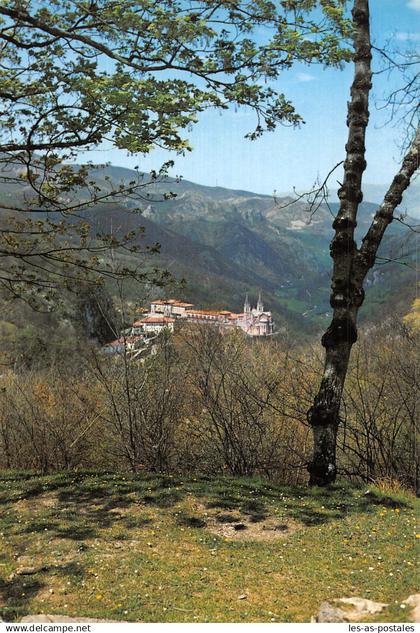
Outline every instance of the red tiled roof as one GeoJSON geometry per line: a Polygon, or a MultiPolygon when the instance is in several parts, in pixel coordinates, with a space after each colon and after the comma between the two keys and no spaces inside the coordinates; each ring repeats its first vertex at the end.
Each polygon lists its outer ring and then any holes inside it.
{"type": "Polygon", "coordinates": [[[181,307],[191,307],[195,304],[180,301],[175,299],[168,299],[166,300],[157,300],[151,301],[151,304],[156,305],[175,305],[181,307]]]}
{"type": "Polygon", "coordinates": [[[113,340],[109,343],[108,343],[103,347],[115,347],[120,345],[123,344],[123,339],[121,338],[113,340]]]}
{"type": "Polygon", "coordinates": [[[169,317],[161,315],[157,315],[153,316],[149,316],[143,319],[134,323],[134,326],[140,325],[146,323],[173,323],[177,320],[176,319],[169,317]]]}

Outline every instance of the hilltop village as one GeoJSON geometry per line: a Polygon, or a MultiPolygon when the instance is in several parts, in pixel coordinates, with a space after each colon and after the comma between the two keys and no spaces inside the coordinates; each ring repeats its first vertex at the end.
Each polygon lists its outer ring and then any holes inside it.
{"type": "Polygon", "coordinates": [[[181,324],[189,323],[206,324],[226,329],[240,329],[247,335],[253,337],[262,337],[272,335],[274,328],[274,322],[271,312],[265,310],[260,293],[256,306],[252,307],[247,295],[245,299],[243,312],[237,313],[226,310],[211,310],[194,308],[194,304],[172,299],[160,299],[152,301],[149,310],[140,307],[139,311],[144,315],[139,319],[134,321],[131,327],[123,331],[120,337],[105,346],[102,350],[107,353],[117,353],[125,350],[133,353],[140,352],[148,342],[152,340],[164,330],[172,332],[176,323],[181,324]]]}

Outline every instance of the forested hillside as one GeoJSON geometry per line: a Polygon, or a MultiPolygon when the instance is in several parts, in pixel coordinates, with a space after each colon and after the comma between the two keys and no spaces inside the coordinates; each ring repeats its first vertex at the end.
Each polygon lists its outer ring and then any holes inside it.
{"type": "MultiPolygon", "coordinates": [[[[326,324],[330,314],[329,295],[331,260],[329,254],[329,245],[332,235],[332,213],[337,211],[338,203],[321,204],[314,214],[306,200],[294,201],[292,197],[279,198],[217,187],[207,187],[186,181],[167,178],[146,188],[140,216],[126,211],[134,206],[130,199],[121,208],[95,209],[90,216],[97,230],[126,232],[142,225],[145,230],[142,242],[150,244],[157,242],[162,246],[153,263],[167,268],[179,279],[186,279],[182,295],[189,300],[210,307],[242,309],[245,292],[256,295],[261,288],[267,305],[274,313],[279,327],[286,326],[296,333],[312,333],[326,324]],[[164,200],[171,191],[176,197],[164,200]]],[[[395,221],[384,241],[376,268],[371,272],[367,285],[367,300],[362,312],[363,319],[376,318],[379,312],[393,314],[396,305],[400,314],[407,312],[415,294],[417,234],[409,228],[417,222],[408,216],[403,222],[395,221]],[[392,298],[389,308],[383,298],[392,298]]],[[[134,172],[120,168],[106,167],[94,170],[95,176],[103,187],[108,177],[115,186],[132,178],[134,172]]],[[[367,230],[377,205],[366,201],[361,206],[356,236],[359,240],[367,230]]],[[[405,198],[400,209],[407,209],[405,198]]]]}
{"type": "MultiPolygon", "coordinates": [[[[108,202],[88,210],[83,217],[91,223],[93,233],[113,233],[119,236],[144,228],[139,241],[142,246],[160,244],[159,253],[146,255],[114,254],[124,263],[139,263],[146,268],[158,267],[169,270],[176,283],[163,291],[148,289],[148,297],[156,293],[177,295],[206,307],[217,307],[238,310],[242,308],[245,293],[256,296],[261,289],[266,304],[274,313],[278,328],[286,328],[299,337],[316,332],[327,322],[330,313],[329,298],[330,270],[329,243],[332,235],[331,212],[336,211],[337,203],[332,202],[329,208],[323,203],[314,214],[306,201],[293,202],[291,197],[279,198],[217,187],[208,187],[182,180],[166,178],[144,187],[142,200],[134,202],[128,197],[115,204],[108,202]]],[[[364,320],[398,311],[400,315],[407,312],[415,294],[415,264],[418,235],[406,225],[416,221],[406,217],[404,223],[395,222],[385,240],[376,267],[371,273],[367,286],[367,300],[362,313],[364,320]]],[[[107,166],[91,168],[91,176],[102,190],[110,190],[139,177],[136,172],[122,168],[107,166]]],[[[376,207],[374,203],[362,203],[358,232],[359,239],[366,229],[376,207]]],[[[2,185],[3,194],[11,206],[24,196],[24,187],[2,185]]],[[[127,298],[139,302],[143,295],[137,284],[126,282],[127,298]]],[[[83,200],[83,191],[77,194],[83,200]]]]}

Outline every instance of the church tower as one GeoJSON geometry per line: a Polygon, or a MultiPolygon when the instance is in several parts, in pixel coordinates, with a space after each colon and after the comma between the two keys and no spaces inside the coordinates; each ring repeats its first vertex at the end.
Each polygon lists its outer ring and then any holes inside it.
{"type": "Polygon", "coordinates": [[[262,313],[264,312],[264,308],[261,296],[261,292],[259,292],[259,295],[256,309],[258,313],[262,313]]]}
{"type": "Polygon", "coordinates": [[[248,294],[246,294],[244,305],[244,312],[245,316],[249,316],[251,312],[251,306],[248,298],[248,294]]]}

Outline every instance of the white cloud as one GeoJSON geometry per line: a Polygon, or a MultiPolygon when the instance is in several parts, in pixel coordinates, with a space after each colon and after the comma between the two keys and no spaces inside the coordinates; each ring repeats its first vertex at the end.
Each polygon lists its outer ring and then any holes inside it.
{"type": "Polygon", "coordinates": [[[419,11],[420,11],[420,0],[409,0],[407,5],[409,9],[410,8],[419,11]]]}
{"type": "Polygon", "coordinates": [[[415,33],[407,32],[397,32],[395,35],[396,39],[402,41],[406,41],[411,42],[420,40],[420,34],[419,32],[415,33]]]}
{"type": "Polygon", "coordinates": [[[302,72],[297,74],[297,80],[300,82],[309,82],[315,80],[315,78],[314,76],[307,73],[302,72]]]}

